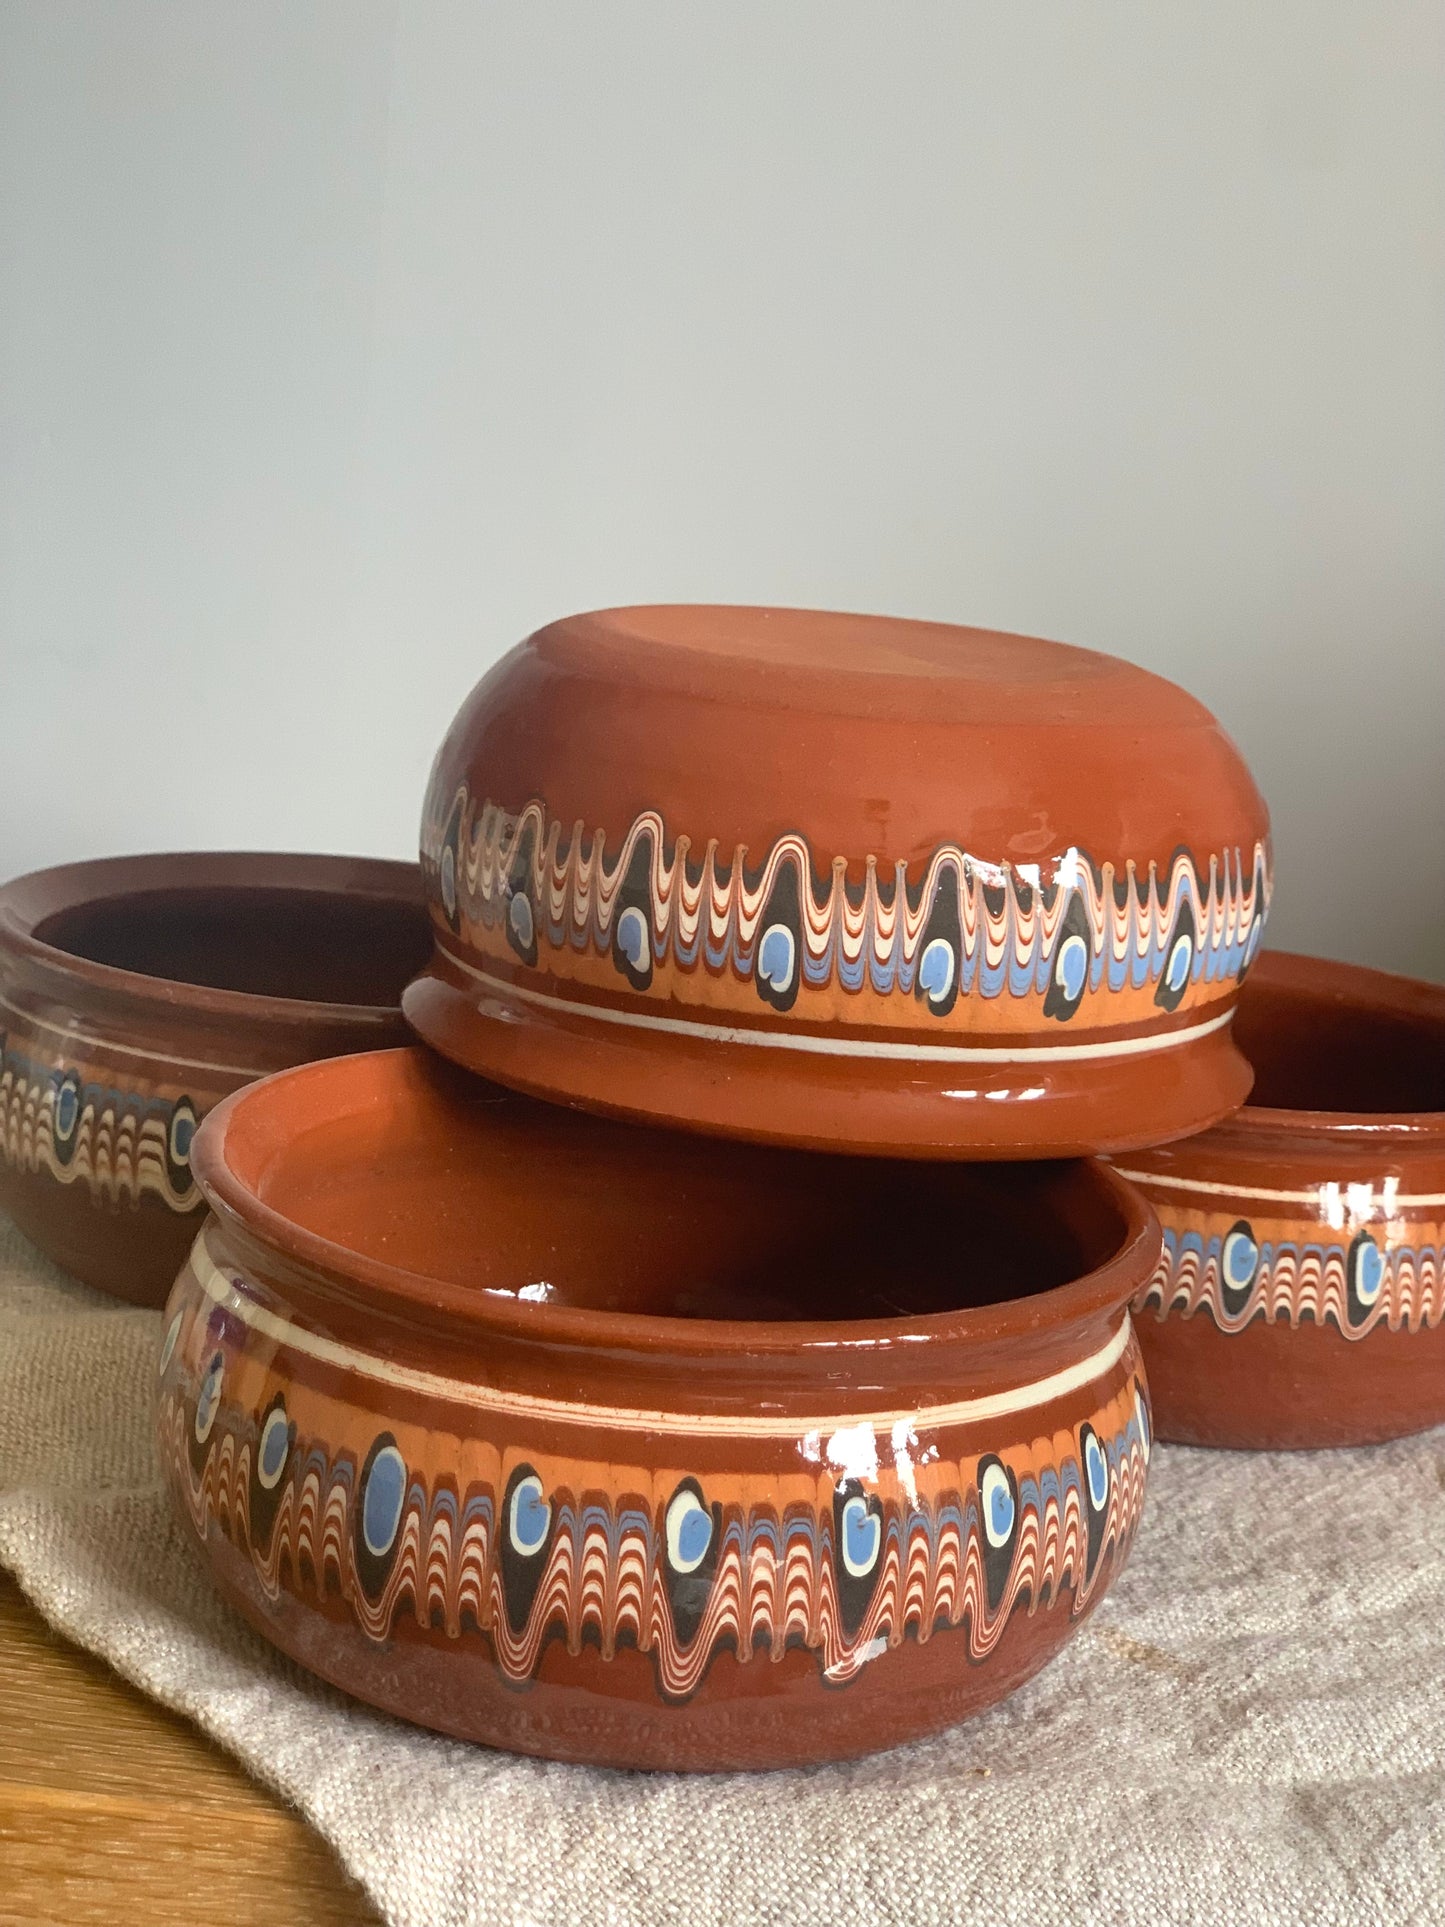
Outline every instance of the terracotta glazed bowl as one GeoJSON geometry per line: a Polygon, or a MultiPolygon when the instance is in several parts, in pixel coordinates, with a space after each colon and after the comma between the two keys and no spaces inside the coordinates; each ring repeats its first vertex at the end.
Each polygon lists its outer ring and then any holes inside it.
{"type": "Polygon", "coordinates": [[[308,1059],[402,1041],[399,992],[427,953],[429,940],[415,865],[312,855],[189,854],[100,860],[23,876],[0,889],[0,1204],[39,1247],[88,1284],[140,1303],[161,1306],[205,1213],[188,1164],[196,1124],[219,1098],[256,1077],[308,1059]]]}
{"type": "Polygon", "coordinates": [[[1258,944],[1270,890],[1267,812],[1237,752],[1208,712],[1175,686],[1116,659],[1050,642],[924,623],[784,610],[698,607],[619,610],[561,621],[512,650],[471,694],[438,755],[425,807],[421,850],[437,940],[434,964],[404,999],[414,1029],[445,1056],[516,1088],[605,1111],[744,1138],[876,1154],[966,1158],[1059,1155],[1152,1143],[1199,1129],[1241,1103],[1250,1078],[1227,1029],[1239,980],[1258,944]]]}
{"type": "Polygon", "coordinates": [[[1161,1436],[1199,1444],[1269,1448],[1367,1444],[1445,1422],[1445,989],[1343,964],[1266,952],[1241,997],[1236,1032],[1257,1073],[1253,1098],[1236,1116],[1197,1138],[1125,1160],[1125,1173],[1150,1197],[1164,1225],[1164,1249],[1156,1275],[1139,1299],[1138,1316],[1161,1436]]]}
{"type": "Polygon", "coordinates": [[[290,1071],[226,1100],[198,1134],[194,1169],[214,1212],[173,1292],[159,1368],[157,1424],[166,1477],[224,1592],[286,1653],[356,1696],[445,1733],[560,1759],[668,1769],[763,1767],[853,1755],[940,1728],[999,1698],[1043,1664],[1103,1594],[1126,1554],[1140,1513],[1150,1438],[1147,1394],[1126,1306],[1155,1266],[1158,1228],[1141,1198],[1104,1166],[858,1165],[841,1185],[836,1160],[698,1142],[561,1111],[474,1081],[420,1052],[383,1052],[290,1071]]]}

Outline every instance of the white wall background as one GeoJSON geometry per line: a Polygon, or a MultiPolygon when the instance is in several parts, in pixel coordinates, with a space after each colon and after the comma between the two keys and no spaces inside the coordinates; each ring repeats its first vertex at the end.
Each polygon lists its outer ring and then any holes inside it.
{"type": "Polygon", "coordinates": [[[465,690],[507,644],[555,613],[631,599],[765,600],[877,609],[1036,631],[1121,653],[1185,682],[1223,716],[1273,805],[1280,883],[1273,940],[1445,977],[1445,17],[1436,0],[1212,0],[1205,5],[781,4],[162,4],[8,0],[0,14],[0,871],[145,846],[287,846],[409,853],[431,751],[465,690]]]}

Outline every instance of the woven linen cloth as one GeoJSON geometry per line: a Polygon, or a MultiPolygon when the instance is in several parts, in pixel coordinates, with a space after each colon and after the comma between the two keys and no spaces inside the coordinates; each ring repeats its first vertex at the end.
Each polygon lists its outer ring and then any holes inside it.
{"type": "Polygon", "coordinates": [[[1157,1448],[1144,1521],[1126,1573],[1060,1656],[1008,1703],[936,1739],[844,1766],[753,1776],[652,1776],[550,1765],[440,1739],[353,1704],[277,1656],[213,1595],[200,1561],[171,1517],[154,1462],[149,1409],[160,1318],[115,1304],[61,1277],[0,1218],[0,1558],[47,1620],[157,1699],[187,1715],[304,1813],[396,1927],[603,1927],[726,1924],[1075,1927],[1085,1921],[1209,1927],[1445,1922],[1445,1432],[1369,1451],[1251,1456],[1157,1448]]]}

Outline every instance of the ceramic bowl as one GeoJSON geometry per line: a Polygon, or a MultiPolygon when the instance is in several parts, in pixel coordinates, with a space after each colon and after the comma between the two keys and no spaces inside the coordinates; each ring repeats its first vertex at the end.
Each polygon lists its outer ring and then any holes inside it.
{"type": "Polygon", "coordinates": [[[652,1133],[504,1094],[420,1052],[381,1052],[286,1072],[227,1099],[199,1131],[193,1167],[214,1212],[172,1294],[159,1364],[157,1430],[167,1480],[224,1593],[287,1654],[362,1700],[453,1735],[559,1759],[669,1769],[771,1766],[858,1754],[946,1726],[1003,1695],[1048,1659],[1112,1583],[1139,1520],[1150,1441],[1147,1394],[1127,1307],[1157,1260],[1158,1226],[1137,1194],[1103,1166],[859,1164],[840,1188],[836,1160],[652,1133]]]}
{"type": "Polygon", "coordinates": [[[38,1246],[83,1282],[140,1303],[161,1306],[205,1213],[188,1162],[195,1125],[218,1099],[249,1080],[298,1061],[401,1041],[400,991],[430,946],[415,865],[310,855],[190,854],[100,860],[31,874],[0,888],[0,1204],[38,1246]]]}
{"type": "Polygon", "coordinates": [[[1163,1257],[1137,1308],[1161,1436],[1199,1444],[1269,1448],[1359,1444],[1395,1437],[1445,1421],[1445,989],[1343,964],[1266,952],[1243,991],[1236,1029],[1257,1073],[1253,1098],[1235,1117],[1194,1139],[1124,1161],[1126,1174],[1150,1197],[1164,1225],[1163,1257]]]}
{"type": "Polygon", "coordinates": [[[412,1026],[440,1053],[513,1087],[595,1109],[728,1135],[873,1154],[979,1158],[1078,1153],[1158,1142],[1202,1127],[1241,1103],[1250,1077],[1228,1029],[1238,984],[1259,942],[1270,891],[1267,812],[1236,750],[1204,708],[1173,685],[1113,658],[1040,640],[915,622],[768,609],[659,608],[607,611],[554,624],[511,651],[471,694],[437,757],[423,816],[422,856],[437,941],[434,963],[404,999],[412,1026]]]}

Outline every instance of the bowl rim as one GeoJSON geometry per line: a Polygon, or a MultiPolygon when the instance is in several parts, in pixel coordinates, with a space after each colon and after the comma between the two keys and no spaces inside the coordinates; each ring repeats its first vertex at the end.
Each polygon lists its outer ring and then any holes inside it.
{"type": "MultiPolygon", "coordinates": [[[[1265,949],[1254,966],[1260,977],[1287,994],[1313,989],[1336,993],[1355,1009],[1437,1025],[1445,1033],[1445,986],[1362,965],[1295,952],[1265,949]]],[[[1358,1112],[1256,1105],[1247,1102],[1203,1135],[1213,1142],[1224,1136],[1246,1143],[1285,1137],[1327,1141],[1344,1138],[1384,1144],[1400,1141],[1438,1141],[1445,1147],[1445,1105],[1437,1110],[1358,1112]]],[[[1185,1153],[1192,1140],[1186,1139],[1167,1149],[1185,1153]]]]}
{"type": "Polygon", "coordinates": [[[109,997],[152,1008],[183,1010],[187,1015],[298,1025],[322,1023],[368,1027],[399,1021],[400,1004],[365,1004],[278,996],[189,983],[94,961],[36,937],[35,926],[53,916],[104,900],[196,889],[263,889],[416,907],[422,921],[427,915],[419,865],[404,860],[305,852],[183,851],[104,857],[30,871],[0,885],[0,967],[10,958],[51,978],[109,997]]]}
{"type": "MultiPolygon", "coordinates": [[[[264,1102],[285,1079],[365,1077],[378,1060],[389,1059],[388,1076],[420,1074],[432,1059],[416,1045],[370,1051],[288,1068],[246,1086],[223,1099],[200,1124],[191,1151],[192,1173],[221,1226],[271,1256],[301,1267],[308,1279],[353,1297],[360,1286],[369,1307],[413,1323],[428,1317],[525,1344],[714,1358],[880,1351],[928,1340],[937,1345],[990,1345],[1066,1328],[1126,1308],[1157,1262],[1163,1238],[1150,1200],[1109,1165],[1090,1158],[1051,1161],[1078,1167],[1118,1207],[1125,1226],[1118,1246],[1103,1263],[1048,1290],[983,1306],[890,1319],[784,1321],[700,1319],[519,1301],[508,1295],[453,1283],[367,1256],[303,1226],[265,1202],[236,1174],[225,1153],[230,1126],[249,1103],[264,1102]]],[[[706,1156],[708,1140],[698,1139],[699,1155],[706,1156]]]]}

